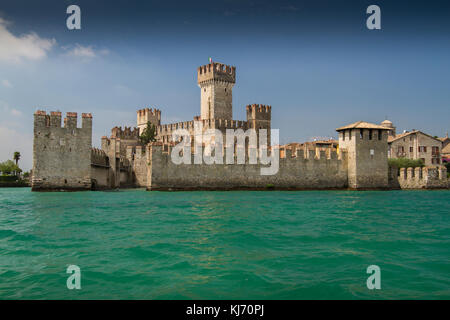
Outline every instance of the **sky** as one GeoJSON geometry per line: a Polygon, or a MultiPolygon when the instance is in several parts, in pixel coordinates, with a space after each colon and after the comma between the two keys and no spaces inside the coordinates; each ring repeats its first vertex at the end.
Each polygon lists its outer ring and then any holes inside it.
{"type": "Polygon", "coordinates": [[[237,67],[237,79],[233,91],[233,119],[245,121],[245,105],[255,103],[272,105],[272,128],[280,129],[280,143],[301,142],[317,138],[336,137],[335,128],[360,120],[378,123],[387,118],[397,127],[397,131],[417,129],[432,135],[444,136],[449,129],[450,109],[450,4],[445,1],[335,1],[313,0],[252,1],[242,0],[204,1],[129,1],[0,0],[0,161],[11,159],[14,150],[23,154],[19,164],[25,170],[32,168],[33,113],[37,110],[71,112],[91,112],[93,116],[93,145],[99,147],[101,135],[109,135],[113,126],[136,126],[136,110],[146,107],[155,107],[162,110],[162,122],[187,121],[200,114],[200,91],[196,82],[197,67],[208,63],[208,58],[237,67]],[[377,4],[381,10],[381,30],[369,30],[366,26],[367,6],[377,4]],[[66,8],[74,3],[81,8],[81,30],[68,30],[66,8]]]}

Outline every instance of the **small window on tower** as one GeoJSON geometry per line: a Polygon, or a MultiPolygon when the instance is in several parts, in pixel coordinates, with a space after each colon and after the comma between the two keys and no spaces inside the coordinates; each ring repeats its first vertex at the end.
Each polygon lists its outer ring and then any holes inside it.
{"type": "Polygon", "coordinates": [[[225,90],[224,88],[225,92],[227,91],[226,87],[225,90]]]}

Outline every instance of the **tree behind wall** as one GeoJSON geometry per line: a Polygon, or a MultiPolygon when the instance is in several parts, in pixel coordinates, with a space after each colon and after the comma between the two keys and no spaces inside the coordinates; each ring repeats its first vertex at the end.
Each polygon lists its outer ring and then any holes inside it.
{"type": "Polygon", "coordinates": [[[146,127],[143,131],[141,135],[140,134],[140,139],[141,143],[146,144],[156,141],[156,126],[155,126],[149,121],[148,120],[146,127]]]}

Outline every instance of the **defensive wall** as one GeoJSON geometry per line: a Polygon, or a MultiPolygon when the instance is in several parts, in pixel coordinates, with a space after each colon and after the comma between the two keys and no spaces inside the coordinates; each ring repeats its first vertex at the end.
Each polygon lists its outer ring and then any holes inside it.
{"type": "Polygon", "coordinates": [[[234,164],[226,164],[226,150],[223,154],[223,164],[194,164],[194,155],[191,155],[191,164],[174,164],[171,159],[171,146],[156,142],[148,145],[146,153],[150,154],[147,183],[147,189],[152,190],[222,190],[245,189],[290,189],[294,190],[309,189],[339,189],[346,188],[348,184],[347,167],[347,154],[344,150],[339,156],[336,152],[330,151],[327,156],[326,151],[320,151],[317,156],[315,150],[297,150],[293,152],[289,149],[283,150],[283,155],[279,160],[279,171],[274,175],[261,175],[261,168],[270,165],[254,164],[249,163],[248,150],[246,157],[245,164],[237,164],[236,157],[234,164]]]}
{"type": "Polygon", "coordinates": [[[435,166],[431,167],[399,168],[390,168],[390,185],[392,188],[409,189],[444,189],[450,187],[450,182],[447,176],[447,169],[443,166],[435,166]]]}

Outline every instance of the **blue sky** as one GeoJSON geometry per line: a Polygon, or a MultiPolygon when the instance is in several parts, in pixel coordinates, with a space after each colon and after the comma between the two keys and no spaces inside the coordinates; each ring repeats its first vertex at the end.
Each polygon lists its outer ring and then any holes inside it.
{"type": "Polygon", "coordinates": [[[83,112],[92,112],[94,117],[93,145],[99,146],[101,136],[110,134],[110,129],[117,125],[135,126],[137,108],[156,107],[161,109],[163,123],[190,120],[200,112],[200,93],[196,81],[196,67],[208,63],[208,57],[237,67],[237,82],[233,91],[233,113],[235,119],[245,120],[245,105],[255,103],[272,104],[272,127],[280,129],[281,143],[310,140],[314,137],[336,137],[335,128],[359,120],[379,122],[388,117],[399,130],[419,129],[433,135],[443,136],[449,128],[450,108],[450,6],[444,1],[247,1],[243,0],[211,1],[50,1],[0,0],[0,151],[0,161],[8,159],[16,149],[22,153],[22,167],[28,171],[32,163],[32,134],[33,112],[38,109],[83,112]],[[71,4],[79,4],[82,14],[82,30],[69,31],[66,27],[66,8],[71,4]],[[380,5],[382,29],[370,31],[366,27],[366,8],[372,4],[380,5]]]}

